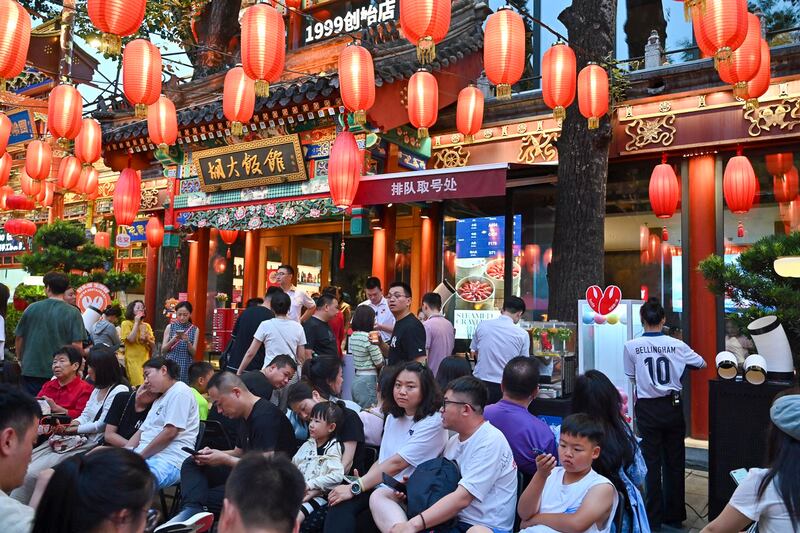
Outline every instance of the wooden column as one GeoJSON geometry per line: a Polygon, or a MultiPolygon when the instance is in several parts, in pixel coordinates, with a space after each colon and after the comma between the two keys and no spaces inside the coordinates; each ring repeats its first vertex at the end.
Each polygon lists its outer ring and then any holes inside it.
{"type": "Polygon", "coordinates": [[[381,280],[382,286],[387,287],[385,267],[386,265],[386,236],[385,229],[373,229],[373,243],[372,266],[372,276],[376,277],[381,280]]]}
{"type": "Polygon", "coordinates": [[[422,294],[433,291],[437,286],[439,281],[437,275],[438,271],[436,263],[438,255],[439,238],[438,237],[441,230],[441,226],[442,212],[440,203],[432,203],[426,210],[427,217],[424,212],[421,221],[421,283],[420,290],[422,294]]]}
{"type": "Polygon", "coordinates": [[[193,307],[194,322],[197,326],[199,331],[199,338],[195,359],[200,360],[204,359],[205,348],[207,297],[209,255],[209,228],[201,228],[195,231],[197,242],[190,243],[189,252],[189,263],[187,296],[193,307]]]}
{"type": "Polygon", "coordinates": [[[410,282],[412,293],[411,309],[414,314],[420,308],[423,291],[422,286],[423,269],[422,264],[422,228],[421,209],[415,206],[412,210],[412,228],[411,251],[411,277],[410,282]]]}
{"type": "Polygon", "coordinates": [[[387,207],[383,210],[382,219],[382,227],[384,232],[385,244],[385,254],[384,277],[382,280],[382,285],[384,292],[388,290],[389,284],[395,281],[396,223],[396,206],[387,207]]]}
{"type": "Polygon", "coordinates": [[[722,193],[716,190],[716,161],[714,155],[703,155],[690,158],[688,166],[689,170],[688,186],[689,190],[689,214],[688,242],[684,242],[684,246],[688,245],[689,303],[688,307],[690,326],[689,338],[684,340],[699,354],[704,358],[708,366],[705,370],[691,372],[691,424],[690,433],[695,438],[708,438],[708,381],[713,378],[715,365],[714,361],[717,350],[717,297],[708,290],[706,281],[697,268],[700,261],[716,252],[716,223],[717,195],[722,193]]]}
{"type": "Polygon", "coordinates": [[[245,232],[245,246],[243,292],[243,302],[247,302],[251,298],[263,296],[264,287],[259,287],[260,250],[259,241],[260,234],[258,230],[245,232]]]}

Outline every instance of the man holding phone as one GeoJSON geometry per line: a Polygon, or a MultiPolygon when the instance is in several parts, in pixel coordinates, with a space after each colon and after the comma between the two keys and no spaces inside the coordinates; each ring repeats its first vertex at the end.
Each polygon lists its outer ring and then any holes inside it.
{"type": "Polygon", "coordinates": [[[182,504],[181,510],[168,524],[190,524],[196,521],[195,515],[202,513],[207,509],[218,510],[222,504],[223,494],[220,488],[224,486],[232,469],[248,451],[260,451],[266,456],[271,456],[278,451],[293,456],[297,447],[293,429],[287,417],[267,399],[260,398],[249,391],[240,377],[230,372],[223,372],[215,375],[208,383],[207,388],[209,396],[221,414],[229,418],[239,420],[240,425],[235,449],[229,450],[217,450],[206,447],[193,453],[184,462],[181,469],[181,482],[182,504]]]}

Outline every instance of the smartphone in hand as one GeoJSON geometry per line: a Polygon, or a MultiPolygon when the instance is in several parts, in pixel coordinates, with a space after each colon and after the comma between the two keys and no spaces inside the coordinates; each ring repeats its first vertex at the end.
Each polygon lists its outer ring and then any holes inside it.
{"type": "Polygon", "coordinates": [[[406,484],[400,482],[383,472],[382,479],[383,483],[394,490],[403,494],[407,494],[407,488],[406,484]]]}
{"type": "Polygon", "coordinates": [[[191,448],[187,447],[183,447],[180,449],[185,452],[190,454],[191,455],[197,455],[199,452],[191,448]]]}

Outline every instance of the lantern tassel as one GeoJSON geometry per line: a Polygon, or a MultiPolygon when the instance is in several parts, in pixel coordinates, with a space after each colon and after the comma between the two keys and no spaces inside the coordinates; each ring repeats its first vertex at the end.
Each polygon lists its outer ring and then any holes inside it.
{"type": "Polygon", "coordinates": [[[226,254],[226,258],[229,259],[231,258],[231,246],[228,246],[227,252],[226,254]]]}
{"type": "Polygon", "coordinates": [[[745,235],[745,231],[743,223],[739,221],[737,229],[737,236],[742,239],[745,235]]]}
{"type": "Polygon", "coordinates": [[[182,265],[182,260],[180,250],[178,250],[176,260],[175,266],[177,270],[180,270],[182,265]]]}
{"type": "Polygon", "coordinates": [[[66,151],[70,149],[71,143],[70,139],[64,138],[59,138],[57,142],[58,146],[62,149],[66,151]]]}
{"type": "Polygon", "coordinates": [[[749,97],[748,85],[747,82],[738,82],[734,85],[733,92],[734,97],[738,100],[747,100],[749,97]]]}
{"type": "Polygon", "coordinates": [[[100,46],[99,48],[102,53],[112,56],[116,56],[120,54],[122,46],[121,39],[118,35],[113,34],[103,33],[100,39],[100,46]]]}
{"type": "Polygon", "coordinates": [[[231,124],[231,134],[235,136],[242,136],[243,132],[243,125],[241,122],[237,121],[233,121],[231,124]]]}
{"type": "Polygon", "coordinates": [[[345,268],[345,243],[344,239],[342,239],[341,243],[341,247],[339,262],[339,269],[341,270],[345,268]]]}
{"type": "Polygon", "coordinates": [[[563,120],[566,116],[566,111],[564,107],[559,105],[554,108],[553,113],[553,118],[558,121],[559,121],[563,120]]]}
{"type": "Polygon", "coordinates": [[[419,127],[417,131],[419,140],[420,139],[428,138],[429,136],[428,128],[426,127],[419,127]]]}
{"type": "Polygon", "coordinates": [[[511,99],[512,94],[511,85],[507,84],[498,84],[496,87],[496,98],[499,100],[506,100],[511,99]]]}
{"type": "Polygon", "coordinates": [[[752,110],[758,110],[759,108],[759,102],[758,98],[749,98],[746,102],[746,108],[752,110]]]}
{"type": "Polygon", "coordinates": [[[662,228],[662,241],[664,242],[668,242],[669,238],[669,234],[668,230],[666,226],[665,226],[663,227],[662,228]]]}
{"type": "Polygon", "coordinates": [[[265,80],[255,80],[255,93],[257,97],[269,97],[269,82],[265,80]]]}
{"type": "Polygon", "coordinates": [[[435,58],[436,54],[435,44],[431,36],[426,36],[421,38],[416,47],[418,62],[423,65],[432,63],[435,58]]]}
{"type": "Polygon", "coordinates": [[[464,142],[467,143],[473,143],[474,141],[474,136],[472,135],[468,135],[464,136],[464,142]]]}
{"type": "Polygon", "coordinates": [[[599,118],[597,117],[590,117],[588,120],[588,129],[591,130],[598,129],[599,125],[599,118]]]}
{"type": "Polygon", "coordinates": [[[147,105],[142,103],[139,103],[135,104],[135,117],[138,118],[146,118],[147,116],[147,105]]]}
{"type": "Polygon", "coordinates": [[[353,115],[353,119],[356,124],[363,126],[366,124],[366,111],[364,110],[357,110],[351,115],[353,115]]]}
{"type": "Polygon", "coordinates": [[[730,47],[724,47],[717,50],[717,51],[714,57],[714,67],[718,70],[720,63],[725,62],[730,63],[732,56],[732,51],[730,47]]]}

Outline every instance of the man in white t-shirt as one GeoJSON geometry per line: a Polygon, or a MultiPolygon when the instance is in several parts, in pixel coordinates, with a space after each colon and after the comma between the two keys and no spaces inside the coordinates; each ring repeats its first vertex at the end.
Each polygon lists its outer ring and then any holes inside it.
{"type": "Polygon", "coordinates": [[[383,340],[388,343],[391,338],[395,322],[395,318],[388,305],[388,303],[382,292],[381,282],[379,278],[375,277],[369,277],[366,282],[365,286],[368,299],[359,305],[369,305],[375,311],[376,317],[375,329],[379,331],[383,340]]]}
{"type": "Polygon", "coordinates": [[[313,300],[305,291],[298,289],[293,284],[295,273],[294,267],[288,265],[281,265],[278,269],[275,274],[276,279],[285,293],[289,295],[291,302],[290,310],[287,315],[289,319],[302,323],[309,319],[314,313],[316,306],[313,300]]]}
{"type": "Polygon", "coordinates": [[[196,449],[199,426],[199,411],[197,402],[191,388],[179,380],[180,368],[176,362],[163,357],[155,357],[144,363],[144,384],[152,392],[162,394],[152,405],[146,419],[140,428],[124,446],[131,448],[145,459],[157,482],[159,488],[165,488],[176,484],[180,479],[180,469],[183,461],[190,455],[181,448],[196,449]]]}
{"type": "Polygon", "coordinates": [[[246,369],[263,343],[265,355],[263,368],[266,368],[277,355],[286,354],[290,356],[300,365],[305,361],[305,349],[306,339],[304,330],[300,323],[288,318],[287,314],[291,304],[290,297],[285,293],[277,293],[272,296],[271,306],[276,318],[263,321],[256,330],[253,340],[244,357],[237,371],[237,375],[241,375],[246,369]]]}
{"type": "Polygon", "coordinates": [[[458,521],[457,531],[465,531],[474,526],[482,526],[497,532],[511,532],[514,524],[517,490],[517,470],[512,451],[503,434],[483,418],[483,410],[487,401],[487,389],[480,380],[470,375],[453,380],[445,390],[442,420],[444,428],[457,433],[450,438],[444,452],[444,457],[457,463],[461,473],[461,479],[456,490],[441,499],[432,506],[406,521],[401,513],[396,516],[386,516],[387,521],[376,517],[376,522],[384,530],[393,533],[415,532],[429,529],[456,517],[458,521]]]}

